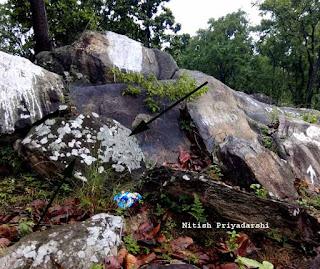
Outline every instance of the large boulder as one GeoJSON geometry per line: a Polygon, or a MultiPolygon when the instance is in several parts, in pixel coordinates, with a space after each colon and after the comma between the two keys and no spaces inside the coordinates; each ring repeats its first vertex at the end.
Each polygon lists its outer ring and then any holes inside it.
{"type": "Polygon", "coordinates": [[[74,158],[78,159],[77,165],[75,171],[75,177],[86,181],[85,173],[90,166],[95,165],[100,174],[111,167],[117,172],[141,170],[144,165],[144,156],[139,146],[135,137],[129,137],[130,131],[119,123],[111,119],[105,119],[103,123],[99,120],[99,115],[95,113],[91,113],[87,115],[81,114],[77,116],[73,116],[69,119],[61,118],[53,119],[49,119],[32,129],[24,140],[16,142],[16,146],[21,156],[27,160],[39,174],[49,179],[56,178],[57,173],[61,173],[74,158]]]}
{"type": "Polygon", "coordinates": [[[106,256],[110,256],[117,255],[117,248],[121,242],[121,232],[123,229],[123,221],[121,217],[104,214],[100,214],[92,217],[86,222],[54,227],[45,231],[33,233],[25,237],[16,244],[5,250],[0,258],[0,269],[24,269],[28,268],[37,269],[54,269],[58,268],[79,269],[90,269],[94,264],[101,263],[106,256]]]}
{"type": "Polygon", "coordinates": [[[240,186],[249,186],[256,181],[263,185],[266,189],[277,197],[293,199],[297,198],[297,191],[294,184],[298,181],[307,181],[311,191],[318,192],[320,184],[320,125],[319,127],[320,112],[315,110],[285,107],[281,107],[261,102],[249,95],[233,90],[214,78],[197,71],[180,70],[175,77],[185,72],[196,79],[200,83],[208,81],[209,91],[197,100],[188,104],[188,111],[206,145],[208,151],[212,153],[215,159],[222,164],[227,174],[234,178],[240,186]],[[314,123],[305,122],[306,119],[314,123]]]}
{"type": "MultiPolygon", "coordinates": [[[[142,120],[148,120],[148,118],[153,116],[146,107],[144,101],[145,93],[135,97],[129,96],[123,96],[122,93],[128,86],[124,84],[105,84],[107,85],[80,87],[71,87],[70,97],[72,101],[81,113],[90,113],[97,110],[102,120],[106,118],[113,118],[131,130],[134,125],[142,120]]],[[[179,123],[180,112],[177,106],[151,124],[149,130],[136,136],[147,160],[151,161],[151,164],[157,164],[161,165],[165,162],[172,163],[176,163],[179,156],[179,150],[189,150],[190,146],[190,142],[180,128],[179,123]]]]}
{"type": "MultiPolygon", "coordinates": [[[[252,126],[250,116],[250,111],[244,109],[236,92],[212,77],[197,71],[180,70],[180,74],[184,72],[193,77],[200,83],[208,81],[209,91],[198,99],[188,104],[188,111],[198,130],[205,144],[208,151],[213,154],[214,159],[224,167],[226,174],[230,176],[238,185],[248,188],[252,183],[258,182],[276,197],[295,199],[297,196],[297,192],[294,187],[294,182],[295,178],[291,168],[286,161],[281,159],[278,155],[261,145],[259,141],[259,135],[252,126]]],[[[268,122],[267,110],[263,110],[266,112],[256,115],[253,112],[253,117],[257,117],[262,122],[268,122]]],[[[242,92],[243,100],[255,106],[256,100],[242,92]]]]}
{"type": "Polygon", "coordinates": [[[32,63],[28,60],[24,58],[7,54],[0,51],[0,134],[12,134],[17,130],[29,127],[34,123],[50,113],[57,111],[64,101],[64,85],[60,76],[50,72],[32,63]]]}
{"type": "Polygon", "coordinates": [[[110,71],[115,67],[121,70],[129,72],[137,72],[146,75],[154,75],[159,79],[169,79],[174,75],[178,68],[177,64],[169,54],[159,50],[146,48],[139,42],[133,40],[125,36],[108,31],[104,33],[90,32],[90,31],[83,34],[80,39],[70,46],[63,47],[49,52],[43,52],[37,55],[37,60],[38,64],[48,69],[63,75],[64,71],[75,73],[79,72],[87,78],[91,83],[100,83],[113,82],[113,77],[110,71]]]}

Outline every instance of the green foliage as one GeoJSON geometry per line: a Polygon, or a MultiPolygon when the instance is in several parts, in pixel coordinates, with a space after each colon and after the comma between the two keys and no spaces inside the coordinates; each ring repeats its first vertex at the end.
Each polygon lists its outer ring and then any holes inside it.
{"type": "Polygon", "coordinates": [[[246,268],[245,266],[249,267],[250,268],[267,269],[274,269],[274,267],[270,262],[266,261],[264,261],[261,263],[255,260],[239,256],[238,256],[235,262],[240,266],[240,269],[244,269],[246,268]]]}
{"type": "Polygon", "coordinates": [[[280,112],[279,112],[278,108],[272,108],[272,110],[269,114],[269,117],[272,124],[275,124],[279,122],[279,116],[280,112]]]}
{"type": "Polygon", "coordinates": [[[182,48],[183,50],[178,59],[182,67],[193,70],[199,70],[215,77],[221,81],[236,89],[241,90],[247,89],[250,82],[250,78],[248,74],[251,70],[251,63],[253,56],[253,51],[252,42],[249,33],[248,22],[243,11],[238,11],[227,15],[216,20],[210,18],[208,29],[198,31],[196,36],[190,38],[182,48]]]}
{"type": "Polygon", "coordinates": [[[23,163],[21,159],[11,146],[0,146],[0,165],[7,165],[12,168],[14,173],[16,174],[22,171],[22,164],[23,163]]]}
{"type": "Polygon", "coordinates": [[[137,96],[141,94],[141,90],[139,88],[135,87],[134,87],[131,85],[129,85],[127,89],[123,91],[122,95],[124,96],[128,95],[136,97],[137,96]]]}
{"type": "Polygon", "coordinates": [[[284,244],[287,240],[287,238],[282,235],[279,231],[278,229],[269,229],[271,230],[267,232],[268,237],[278,242],[279,243],[284,244]]]}
{"type": "Polygon", "coordinates": [[[206,218],[205,209],[204,209],[202,204],[200,200],[198,195],[196,194],[194,194],[194,202],[191,206],[189,214],[193,216],[198,222],[206,222],[206,218]]]}
{"type": "MultiPolygon", "coordinates": [[[[154,113],[160,111],[159,99],[163,98],[167,98],[171,101],[175,101],[189,93],[196,88],[196,81],[188,76],[184,74],[178,79],[174,82],[164,82],[158,81],[156,77],[152,75],[145,77],[142,73],[130,72],[127,73],[123,72],[117,68],[113,68],[112,72],[115,82],[119,82],[128,84],[128,89],[123,92],[124,95],[128,94],[133,95],[137,95],[141,93],[141,89],[147,90],[146,91],[147,96],[144,101],[149,110],[154,113]]],[[[209,89],[205,87],[193,95],[188,99],[189,101],[194,99],[200,96],[209,89]]]]}
{"type": "Polygon", "coordinates": [[[313,124],[317,124],[319,119],[319,115],[314,114],[310,113],[305,114],[303,116],[303,120],[306,122],[313,124]]]}
{"type": "Polygon", "coordinates": [[[300,200],[298,200],[299,205],[310,208],[311,207],[315,208],[316,209],[320,210],[320,196],[318,195],[309,197],[308,195],[304,195],[300,200]]]}
{"type": "MultiPolygon", "coordinates": [[[[45,0],[49,27],[51,38],[55,46],[61,46],[70,44],[78,38],[84,30],[114,31],[120,34],[124,34],[136,40],[140,41],[147,46],[159,47],[166,42],[169,42],[180,29],[180,24],[175,24],[175,19],[171,11],[164,4],[170,0],[142,1],[144,0],[84,0],[80,1],[74,0],[57,0],[53,1],[45,0]]],[[[9,0],[4,4],[0,4],[0,38],[2,41],[0,45],[0,49],[10,52],[30,57],[32,53],[33,41],[33,36],[30,31],[32,24],[29,0],[9,0]]]]}
{"type": "Polygon", "coordinates": [[[26,219],[20,219],[18,227],[19,232],[21,236],[24,236],[29,234],[33,232],[34,222],[26,219]]]}
{"type": "Polygon", "coordinates": [[[100,264],[94,264],[89,268],[92,269],[104,269],[104,266],[100,264]]]}
{"type": "Polygon", "coordinates": [[[0,212],[6,211],[12,206],[18,206],[22,207],[36,199],[45,199],[50,196],[52,189],[52,185],[45,181],[34,176],[30,175],[20,175],[15,178],[9,177],[0,180],[0,212]]]}
{"type": "Polygon", "coordinates": [[[264,147],[268,149],[273,150],[275,146],[274,147],[274,142],[271,136],[270,137],[269,128],[266,126],[261,126],[260,128],[260,132],[261,142],[264,147]]]}
{"type": "Polygon", "coordinates": [[[227,231],[228,237],[228,238],[226,242],[227,247],[230,252],[233,252],[237,250],[239,246],[237,242],[237,240],[240,235],[234,230],[231,232],[227,231]]]}
{"type": "Polygon", "coordinates": [[[223,176],[222,170],[221,169],[219,165],[215,164],[211,165],[210,166],[208,172],[209,176],[213,179],[216,180],[220,180],[223,176]]]}
{"type": "Polygon", "coordinates": [[[268,192],[264,187],[259,184],[251,184],[250,187],[253,191],[254,189],[255,194],[259,197],[263,198],[267,198],[268,194],[268,192]]]}
{"type": "Polygon", "coordinates": [[[137,242],[132,236],[133,235],[128,235],[123,238],[123,239],[125,246],[128,252],[135,255],[139,253],[140,252],[140,248],[137,242]]]}

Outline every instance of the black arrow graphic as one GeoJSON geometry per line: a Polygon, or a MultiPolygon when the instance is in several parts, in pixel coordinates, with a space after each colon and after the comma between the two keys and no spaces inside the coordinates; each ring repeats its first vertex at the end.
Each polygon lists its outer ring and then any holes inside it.
{"type": "Polygon", "coordinates": [[[139,133],[143,132],[149,129],[150,129],[148,125],[164,114],[171,109],[195,93],[208,84],[208,82],[205,82],[194,90],[189,93],[185,96],[178,100],[167,108],[162,111],[157,115],[148,121],[146,122],[143,120],[134,128],[129,136],[135,135],[139,133]]]}
{"type": "Polygon", "coordinates": [[[43,212],[37,224],[36,226],[35,224],[34,230],[36,230],[40,227],[41,223],[45,217],[55,198],[58,194],[61,188],[68,178],[71,178],[73,174],[74,166],[75,168],[76,159],[73,159],[69,165],[67,166],[63,172],[63,178],[57,187],[51,198],[43,212]]]}

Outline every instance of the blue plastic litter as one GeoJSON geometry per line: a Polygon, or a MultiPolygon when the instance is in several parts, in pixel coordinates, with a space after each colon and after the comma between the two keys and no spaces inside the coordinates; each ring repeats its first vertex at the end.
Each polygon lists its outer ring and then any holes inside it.
{"type": "Polygon", "coordinates": [[[142,196],[138,193],[124,192],[123,190],[122,192],[117,194],[114,196],[114,200],[120,208],[126,209],[124,208],[129,208],[136,204],[142,200],[142,196]]]}

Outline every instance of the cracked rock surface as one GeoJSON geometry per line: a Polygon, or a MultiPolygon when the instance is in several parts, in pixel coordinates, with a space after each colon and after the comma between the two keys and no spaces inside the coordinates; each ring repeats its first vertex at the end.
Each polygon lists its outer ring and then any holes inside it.
{"type": "Polygon", "coordinates": [[[109,215],[104,213],[93,216],[85,222],[66,225],[62,226],[58,226],[45,231],[33,233],[25,237],[16,244],[8,249],[0,259],[0,269],[41,269],[65,268],[72,269],[89,269],[94,264],[102,261],[105,256],[117,254],[117,248],[121,242],[121,234],[123,227],[123,219],[118,216],[109,215]]]}

